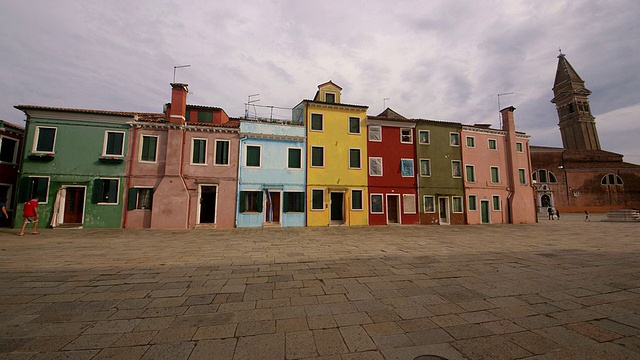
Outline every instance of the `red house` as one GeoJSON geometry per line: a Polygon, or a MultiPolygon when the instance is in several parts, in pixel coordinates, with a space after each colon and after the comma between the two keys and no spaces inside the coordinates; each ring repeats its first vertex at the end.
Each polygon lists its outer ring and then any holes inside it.
{"type": "Polygon", "coordinates": [[[369,176],[368,175],[370,209],[369,218],[369,225],[403,224],[420,224],[417,197],[417,184],[415,158],[415,140],[415,129],[416,123],[403,117],[392,110],[388,108],[377,116],[367,116],[368,132],[368,143],[367,147],[369,176]]]}
{"type": "Polygon", "coordinates": [[[22,127],[0,120],[0,202],[5,202],[7,211],[9,216],[9,220],[5,219],[2,213],[0,216],[0,227],[8,227],[12,222],[13,214],[15,207],[14,199],[15,191],[18,175],[19,164],[21,157],[21,152],[24,129],[22,127]]]}

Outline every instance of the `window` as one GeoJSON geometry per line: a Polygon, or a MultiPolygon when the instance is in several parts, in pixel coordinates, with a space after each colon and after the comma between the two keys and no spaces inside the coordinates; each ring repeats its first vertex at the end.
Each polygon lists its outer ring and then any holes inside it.
{"type": "Polygon", "coordinates": [[[540,183],[546,183],[548,182],[547,177],[547,171],[542,169],[538,171],[539,173],[539,178],[540,183]]]}
{"type": "Polygon", "coordinates": [[[192,160],[191,164],[206,164],[206,151],[207,139],[198,139],[194,138],[192,141],[192,160]]]}
{"type": "Polygon", "coordinates": [[[460,134],[458,133],[450,133],[450,145],[453,146],[460,146],[460,134]]]}
{"type": "Polygon", "coordinates": [[[382,137],[381,128],[380,126],[369,126],[369,135],[368,137],[369,141],[380,142],[382,141],[382,137]]]}
{"type": "Polygon", "coordinates": [[[466,181],[469,182],[475,182],[475,169],[473,165],[467,165],[465,166],[466,174],[466,181]]]}
{"type": "Polygon", "coordinates": [[[401,159],[401,173],[403,177],[410,177],[414,176],[414,164],[413,159],[401,159]]]}
{"type": "Polygon", "coordinates": [[[421,159],[419,160],[420,166],[420,176],[424,177],[428,177],[431,176],[431,168],[430,159],[421,159]]]}
{"type": "Polygon", "coordinates": [[[460,178],[462,177],[461,170],[461,161],[456,160],[452,160],[451,165],[452,163],[452,177],[456,178],[460,178]]]}
{"type": "Polygon", "coordinates": [[[534,182],[537,181],[537,171],[534,171],[532,174],[532,178],[534,182]]]}
{"type": "Polygon", "coordinates": [[[335,103],[335,94],[333,93],[326,93],[325,96],[325,102],[330,103],[335,103]]]}
{"type": "Polygon", "coordinates": [[[349,149],[349,168],[352,169],[360,169],[361,167],[361,150],[359,149],[349,149]]]}
{"type": "Polygon", "coordinates": [[[623,185],[623,181],[621,177],[615,174],[611,173],[606,175],[602,177],[601,184],[604,185],[616,185],[620,186],[623,185]]]}
{"type": "Polygon", "coordinates": [[[359,134],[361,133],[360,128],[360,118],[354,117],[349,117],[349,128],[348,132],[351,134],[359,134]]]}
{"type": "Polygon", "coordinates": [[[492,167],[490,168],[491,176],[491,182],[494,183],[498,183],[500,182],[499,173],[499,168],[497,167],[492,167]]]}
{"type": "Polygon", "coordinates": [[[241,191],[239,201],[239,211],[242,213],[252,212],[255,213],[262,213],[263,191],[241,191]]]}
{"type": "Polygon", "coordinates": [[[283,197],[283,210],[285,213],[290,212],[300,212],[298,213],[304,212],[305,204],[304,205],[305,200],[303,192],[284,192],[283,197]]]}
{"type": "Polygon", "coordinates": [[[526,177],[526,173],[525,169],[518,169],[519,179],[520,184],[524,185],[527,184],[526,177]]]}
{"type": "Polygon", "coordinates": [[[412,129],[410,128],[402,128],[400,129],[401,139],[401,143],[413,143],[413,136],[412,129]]]}
{"type": "Polygon", "coordinates": [[[324,210],[324,190],[322,189],[312,189],[312,199],[311,210],[324,210]]]}
{"type": "Polygon", "coordinates": [[[469,211],[477,211],[477,199],[476,195],[469,195],[468,198],[468,205],[469,211]]]}
{"type": "Polygon", "coordinates": [[[488,149],[491,149],[496,150],[497,148],[497,141],[494,139],[488,139],[488,149]]]}
{"type": "Polygon", "coordinates": [[[466,139],[466,146],[469,148],[475,148],[475,137],[469,136],[467,136],[466,139]]]}
{"type": "Polygon", "coordinates": [[[311,114],[311,131],[323,131],[323,115],[321,114],[311,114]]]}
{"type": "Polygon", "coordinates": [[[423,200],[424,204],[424,212],[427,213],[435,213],[435,200],[434,196],[424,196],[423,200]]]}
{"type": "Polygon", "coordinates": [[[371,194],[370,197],[370,205],[371,213],[374,214],[383,214],[383,195],[381,194],[371,194]]]}
{"type": "Polygon", "coordinates": [[[227,140],[215,140],[215,165],[229,165],[229,154],[230,142],[227,140]]]}
{"type": "Polygon", "coordinates": [[[430,144],[430,131],[428,130],[419,130],[419,144],[424,144],[422,145],[430,144]]]}
{"type": "Polygon", "coordinates": [[[549,178],[549,182],[552,183],[557,183],[557,180],[555,175],[550,171],[548,171],[549,178]]]}
{"type": "Polygon", "coordinates": [[[494,211],[498,211],[501,210],[501,205],[500,196],[496,195],[493,195],[492,197],[493,209],[494,211]]]}
{"type": "Polygon", "coordinates": [[[288,154],[287,167],[291,169],[301,169],[301,153],[302,149],[298,148],[288,148],[288,154]]]}
{"type": "Polygon", "coordinates": [[[15,164],[17,159],[18,145],[18,140],[16,139],[4,136],[0,136],[0,162],[10,163],[11,164],[15,164]]]}
{"type": "Polygon", "coordinates": [[[128,206],[128,210],[141,209],[152,209],[152,204],[153,188],[129,188],[128,206]]]}
{"type": "Polygon", "coordinates": [[[519,142],[516,142],[516,146],[517,152],[524,152],[523,147],[523,143],[519,142]]]}
{"type": "Polygon", "coordinates": [[[311,149],[311,167],[324,167],[324,147],[312,146],[311,149]]]}
{"type": "Polygon", "coordinates": [[[213,112],[209,111],[204,111],[200,110],[199,112],[198,110],[198,122],[203,123],[212,123],[213,121],[213,112]]]}
{"type": "Polygon", "coordinates": [[[351,210],[363,210],[363,190],[351,190],[351,210]]]}
{"type": "Polygon", "coordinates": [[[124,132],[119,132],[107,131],[105,135],[105,141],[104,146],[103,155],[122,156],[124,147],[124,132]]]}
{"type": "Polygon", "coordinates": [[[403,194],[403,213],[408,214],[415,214],[416,212],[416,204],[415,195],[413,194],[403,194]]]}
{"type": "Polygon", "coordinates": [[[383,174],[382,161],[382,157],[370,157],[369,160],[369,175],[372,176],[382,176],[383,174]]]}
{"type": "Polygon", "coordinates": [[[158,137],[154,136],[142,135],[142,145],[140,155],[140,161],[147,162],[156,162],[157,143],[158,137]]]}
{"type": "Polygon", "coordinates": [[[56,135],[56,128],[46,127],[36,127],[35,145],[34,152],[53,152],[55,143],[56,135]]]}
{"type": "Polygon", "coordinates": [[[260,167],[261,165],[261,148],[260,146],[252,145],[246,145],[246,153],[245,166],[248,167],[260,167]]]}
{"type": "Polygon", "coordinates": [[[453,196],[452,199],[452,209],[453,213],[461,213],[463,212],[462,197],[458,196],[453,196]]]}
{"type": "Polygon", "coordinates": [[[22,200],[25,201],[32,199],[36,197],[39,199],[39,203],[48,203],[49,177],[25,177],[22,181],[20,192],[22,200]]]}
{"type": "Polygon", "coordinates": [[[93,189],[93,202],[99,204],[118,204],[119,184],[119,179],[95,179],[93,189]]]}

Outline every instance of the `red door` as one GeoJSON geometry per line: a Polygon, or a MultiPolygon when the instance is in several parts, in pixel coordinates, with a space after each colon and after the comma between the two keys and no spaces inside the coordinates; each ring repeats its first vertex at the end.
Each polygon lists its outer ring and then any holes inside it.
{"type": "Polygon", "coordinates": [[[68,224],[81,224],[83,221],[84,193],[85,188],[73,187],[67,187],[66,190],[65,203],[64,208],[63,223],[68,224]]]}

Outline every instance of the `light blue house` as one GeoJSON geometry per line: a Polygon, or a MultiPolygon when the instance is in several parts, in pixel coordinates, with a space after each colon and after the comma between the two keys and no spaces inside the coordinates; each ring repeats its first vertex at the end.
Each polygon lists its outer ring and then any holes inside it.
{"type": "Polygon", "coordinates": [[[303,124],[246,120],[240,120],[240,137],[238,181],[238,199],[236,221],[236,227],[289,226],[305,226],[306,217],[305,200],[306,157],[305,144],[305,128],[303,124]]]}

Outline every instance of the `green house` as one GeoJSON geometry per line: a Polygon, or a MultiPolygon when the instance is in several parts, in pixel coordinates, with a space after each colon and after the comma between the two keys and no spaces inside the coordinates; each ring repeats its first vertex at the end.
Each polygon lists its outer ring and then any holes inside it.
{"type": "Polygon", "coordinates": [[[26,121],[23,157],[18,184],[18,203],[14,226],[19,227],[23,221],[22,212],[22,203],[35,197],[39,198],[40,227],[118,228],[122,226],[124,206],[124,189],[126,189],[130,124],[137,113],[78,109],[60,108],[26,105],[15,106],[27,115],[26,121]]]}

